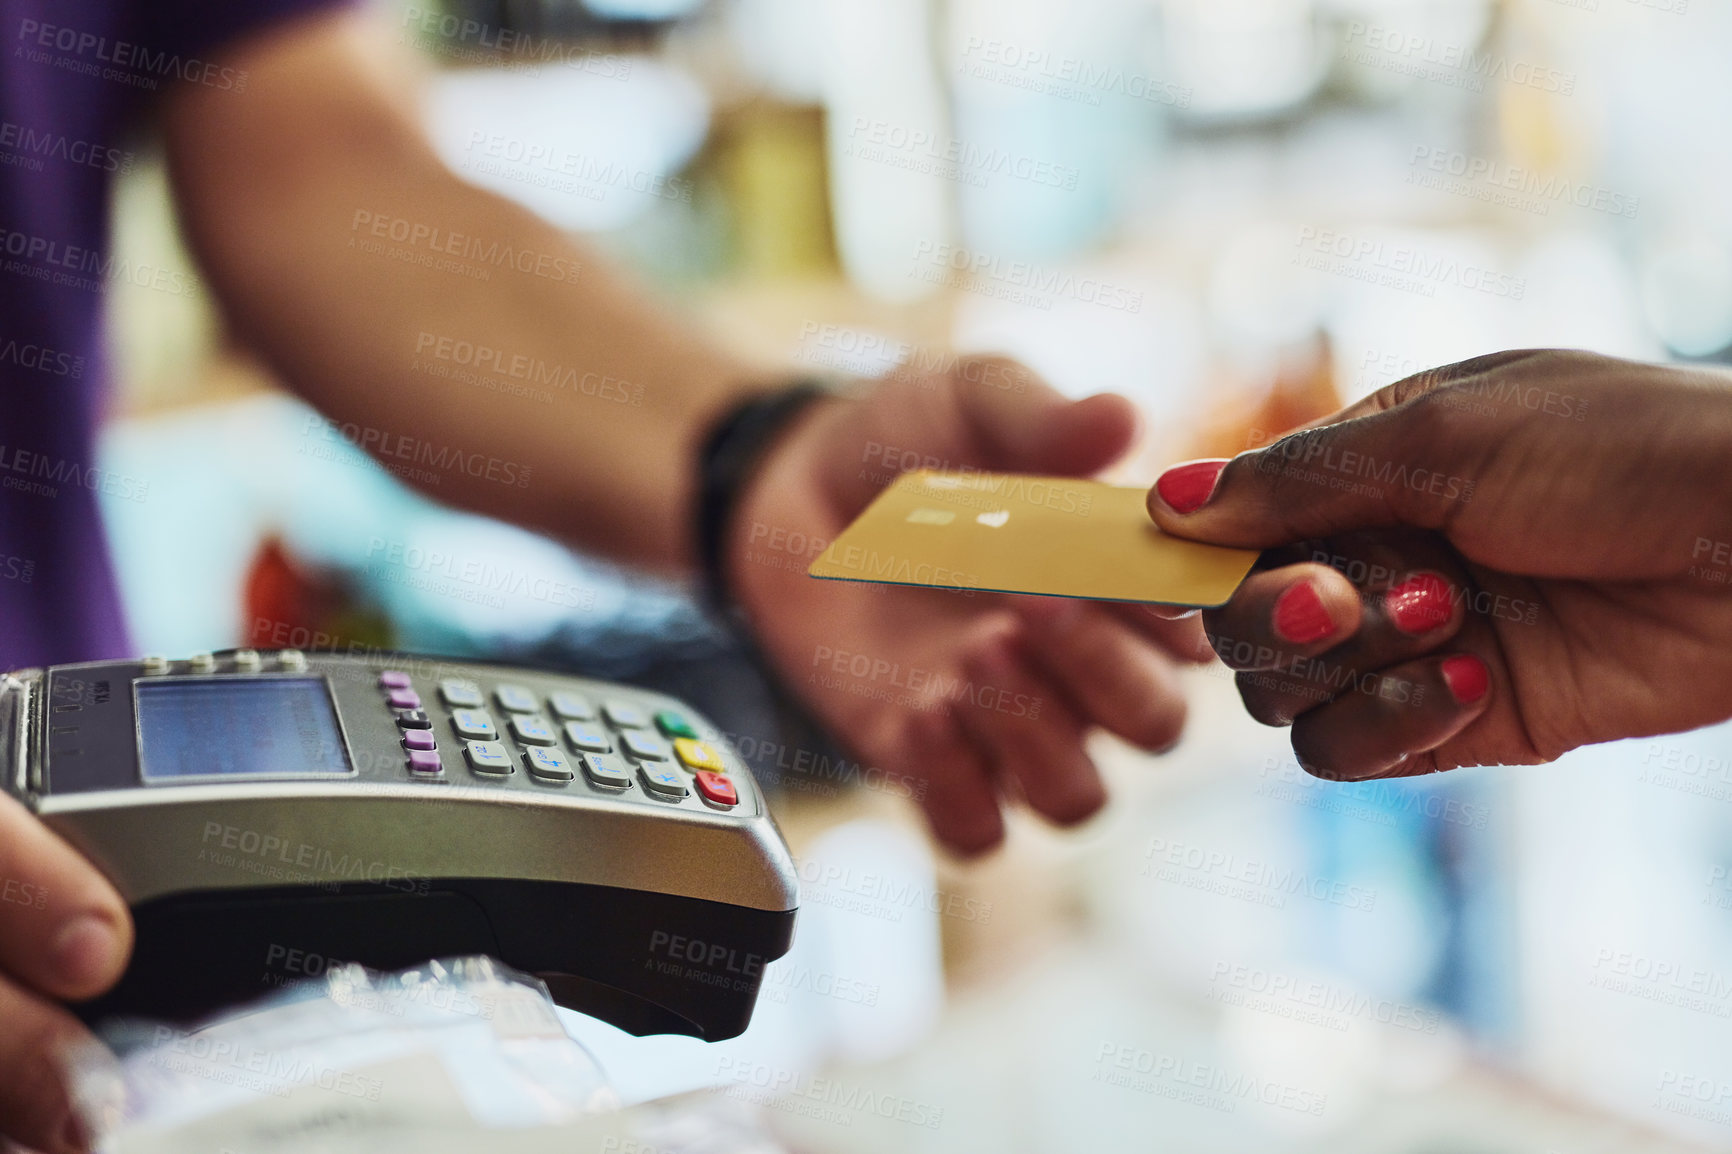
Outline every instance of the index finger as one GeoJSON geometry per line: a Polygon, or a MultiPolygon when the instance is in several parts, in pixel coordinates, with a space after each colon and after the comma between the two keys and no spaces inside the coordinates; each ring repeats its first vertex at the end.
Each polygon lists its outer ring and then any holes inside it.
{"type": "Polygon", "coordinates": [[[1497,353],[1420,373],[1384,387],[1345,409],[1234,458],[1192,461],[1168,468],[1148,494],[1149,515],[1167,533],[1220,545],[1264,549],[1301,539],[1400,525],[1429,529],[1444,529],[1472,493],[1471,477],[1490,448],[1457,423],[1446,421],[1436,408],[1413,403],[1439,387],[1498,370],[1537,354],[1533,349],[1497,353]]]}

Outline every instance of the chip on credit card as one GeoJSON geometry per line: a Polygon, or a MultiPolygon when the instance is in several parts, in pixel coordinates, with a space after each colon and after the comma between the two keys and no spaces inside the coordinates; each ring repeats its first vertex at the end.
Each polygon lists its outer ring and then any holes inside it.
{"type": "Polygon", "coordinates": [[[810,564],[808,575],[829,579],[1201,607],[1224,604],[1258,558],[1257,551],[1200,544],[1164,534],[1146,512],[1146,489],[1079,479],[1001,473],[916,471],[902,474],[810,564]]]}

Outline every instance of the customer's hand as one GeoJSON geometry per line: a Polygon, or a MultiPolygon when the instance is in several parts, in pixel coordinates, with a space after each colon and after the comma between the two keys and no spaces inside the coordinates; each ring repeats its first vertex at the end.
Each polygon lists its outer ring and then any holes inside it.
{"type": "Polygon", "coordinates": [[[783,678],[890,791],[919,797],[938,839],[960,853],[985,851],[1001,839],[1000,795],[1019,793],[1033,809],[1059,824],[1081,821],[1102,806],[1105,790],[1082,744],[1089,726],[1100,725],[1145,748],[1162,749],[1177,740],[1185,712],[1172,660],[1205,660],[1209,654],[1197,621],[1165,621],[1138,607],[816,580],[805,576],[806,565],[902,470],[921,467],[986,469],[1077,476],[1093,474],[1123,453],[1135,435],[1135,410],[1123,399],[1104,395],[1072,404],[1010,361],[966,360],[947,375],[885,381],[862,399],[824,401],[788,431],[749,490],[734,526],[729,568],[732,584],[783,678]]]}
{"type": "Polygon", "coordinates": [[[87,1036],[78,1021],[49,999],[78,1000],[97,995],[118,980],[131,947],[132,931],[126,906],[94,867],[13,800],[0,794],[0,1135],[48,1154],[65,1154],[85,1148],[62,1078],[60,1057],[67,1047],[87,1036]]]}
{"type": "Polygon", "coordinates": [[[1292,724],[1294,753],[1311,773],[1345,779],[1409,775],[1465,765],[1544,762],[1582,744],[1686,729],[1732,716],[1732,391],[1721,373],[1631,363],[1583,353],[1529,350],[1479,358],[1400,381],[1318,425],[1226,462],[1194,462],[1168,469],[1150,494],[1149,510],[1162,529],[1191,539],[1269,551],[1227,605],[1204,615],[1215,648],[1238,675],[1241,695],[1252,715],[1268,724],[1292,724]]]}

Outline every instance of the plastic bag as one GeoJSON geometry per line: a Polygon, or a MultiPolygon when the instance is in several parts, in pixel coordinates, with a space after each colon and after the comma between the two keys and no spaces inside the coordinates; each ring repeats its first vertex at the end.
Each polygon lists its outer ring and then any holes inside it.
{"type": "Polygon", "coordinates": [[[113,1052],[95,1046],[71,1060],[77,1106],[103,1151],[127,1154],[174,1150],[177,1154],[245,1154],[360,1149],[492,1149],[490,1145],[458,1142],[464,1134],[556,1127],[618,1108],[618,1099],[592,1055],[565,1033],[543,984],[486,957],[441,960],[388,976],[348,963],[234,1014],[186,1031],[137,1021],[114,1024],[103,1032],[113,1052]]]}

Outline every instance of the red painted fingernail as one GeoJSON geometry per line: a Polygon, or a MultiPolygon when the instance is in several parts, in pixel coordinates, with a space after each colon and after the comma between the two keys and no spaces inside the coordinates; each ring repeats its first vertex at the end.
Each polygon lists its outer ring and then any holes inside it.
{"type": "Polygon", "coordinates": [[[1441,673],[1453,697],[1460,705],[1470,705],[1481,699],[1489,689],[1489,673],[1486,666],[1479,658],[1469,655],[1454,655],[1441,662],[1441,673]]]}
{"type": "Polygon", "coordinates": [[[1308,581],[1288,588],[1278,596],[1273,607],[1272,623],[1276,633],[1281,639],[1294,644],[1308,644],[1322,639],[1334,631],[1335,625],[1313,584],[1308,581]]]}
{"type": "Polygon", "coordinates": [[[1419,635],[1440,627],[1450,620],[1453,611],[1448,584],[1440,575],[1426,573],[1416,575],[1388,590],[1384,598],[1386,613],[1398,629],[1411,635],[1419,635]]]}
{"type": "Polygon", "coordinates": [[[1155,488],[1158,495],[1174,511],[1183,514],[1193,512],[1207,502],[1214,491],[1221,472],[1228,463],[1227,459],[1204,459],[1171,466],[1156,481],[1155,488]]]}

